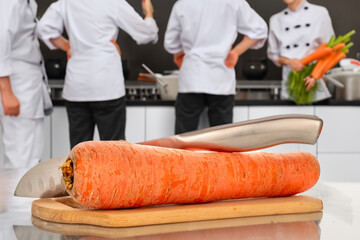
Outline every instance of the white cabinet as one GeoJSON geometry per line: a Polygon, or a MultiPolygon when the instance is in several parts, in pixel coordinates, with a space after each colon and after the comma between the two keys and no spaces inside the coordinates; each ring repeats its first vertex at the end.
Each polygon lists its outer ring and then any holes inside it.
{"type": "MultiPolygon", "coordinates": [[[[249,106],[249,119],[253,119],[271,116],[275,115],[288,114],[305,114],[314,115],[315,111],[313,106],[249,106]]],[[[264,149],[261,151],[270,152],[295,152],[300,151],[309,152],[316,155],[316,145],[300,144],[283,144],[269,148],[264,149]]]]}
{"type": "Polygon", "coordinates": [[[323,129],[318,142],[318,153],[360,153],[360,107],[340,106],[333,106],[329,107],[325,106],[316,106],[316,115],[323,119],[324,123],[323,129]]]}
{"type": "Polygon", "coordinates": [[[126,117],[126,130],[125,134],[127,142],[135,143],[145,141],[145,113],[146,111],[144,106],[130,106],[132,107],[127,107],[126,112],[127,110],[126,117]]]}
{"type": "Polygon", "coordinates": [[[68,120],[66,110],[66,108],[61,106],[56,106],[51,116],[52,126],[51,125],[52,132],[51,137],[52,149],[51,147],[52,153],[52,158],[63,156],[67,156],[68,155],[70,151],[69,128],[68,120]]]}
{"type": "Polygon", "coordinates": [[[318,158],[320,165],[321,172],[320,176],[320,180],[323,181],[349,182],[360,182],[360,153],[319,153],[318,158]]]}
{"type": "Polygon", "coordinates": [[[249,107],[247,106],[235,106],[233,112],[233,122],[240,122],[245,121],[249,119],[249,107]]]}
{"type": "Polygon", "coordinates": [[[175,108],[172,106],[150,106],[146,107],[145,122],[145,140],[150,140],[169,136],[174,135],[175,131],[175,108]]]}
{"type": "Polygon", "coordinates": [[[324,123],[323,129],[318,142],[318,157],[321,167],[321,180],[328,181],[360,181],[360,129],[359,125],[360,121],[360,107],[356,106],[317,106],[315,110],[316,115],[323,119],[324,123]]]}
{"type": "Polygon", "coordinates": [[[44,135],[45,133],[44,140],[44,149],[41,161],[45,161],[51,158],[51,116],[47,116],[46,118],[45,116],[45,121],[44,128],[45,126],[44,135]]]}

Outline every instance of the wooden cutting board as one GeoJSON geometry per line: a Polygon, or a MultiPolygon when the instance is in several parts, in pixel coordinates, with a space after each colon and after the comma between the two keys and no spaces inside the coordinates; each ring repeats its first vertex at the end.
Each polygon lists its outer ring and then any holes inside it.
{"type": "Polygon", "coordinates": [[[317,198],[301,195],[287,197],[232,200],[207,203],[197,204],[171,205],[157,206],[129,209],[105,210],[99,210],[83,208],[74,202],[70,197],[58,198],[46,198],[35,200],[32,205],[32,215],[46,221],[61,223],[81,224],[85,224],[108,227],[128,227],[175,223],[235,218],[246,217],[263,216],[317,212],[323,210],[323,205],[321,200],[317,198]]]}

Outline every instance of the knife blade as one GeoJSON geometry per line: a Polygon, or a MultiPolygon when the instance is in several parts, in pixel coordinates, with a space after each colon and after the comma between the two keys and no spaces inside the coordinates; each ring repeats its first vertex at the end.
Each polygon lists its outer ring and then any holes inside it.
{"type": "Polygon", "coordinates": [[[29,170],[24,175],[20,180],[17,185],[14,194],[16,196],[22,197],[43,198],[66,196],[69,194],[65,191],[65,186],[62,180],[62,174],[59,168],[65,161],[67,157],[58,157],[40,163],[29,170]]]}
{"type": "MultiPolygon", "coordinates": [[[[137,144],[183,149],[192,149],[231,152],[240,152],[257,150],[285,143],[292,143],[315,144],[322,130],[323,122],[320,118],[312,115],[294,114],[288,114],[284,115],[279,115],[223,125],[194,131],[159,139],[142,142],[137,144]]],[[[30,169],[20,180],[15,191],[15,196],[41,198],[67,196],[59,167],[65,162],[66,157],[58,157],[60,158],[51,159],[41,163],[30,169]]]]}

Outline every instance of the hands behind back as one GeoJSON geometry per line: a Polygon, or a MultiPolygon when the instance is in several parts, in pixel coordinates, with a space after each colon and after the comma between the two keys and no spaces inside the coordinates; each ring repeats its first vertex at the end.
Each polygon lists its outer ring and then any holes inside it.
{"type": "Polygon", "coordinates": [[[184,51],[182,51],[173,55],[173,60],[180,70],[183,60],[183,59],[185,55],[184,51]]]}
{"type": "Polygon", "coordinates": [[[239,56],[236,52],[235,50],[231,50],[228,54],[225,60],[225,63],[226,67],[231,68],[235,67],[236,63],[237,64],[239,56]]]}

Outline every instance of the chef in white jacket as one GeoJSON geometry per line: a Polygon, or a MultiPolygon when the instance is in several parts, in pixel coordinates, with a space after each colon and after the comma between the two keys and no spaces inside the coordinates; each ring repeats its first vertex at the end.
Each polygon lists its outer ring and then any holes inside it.
{"type": "Polygon", "coordinates": [[[106,1],[94,0],[59,0],[51,5],[40,20],[37,30],[39,36],[49,48],[54,49],[60,48],[68,53],[69,60],[67,64],[65,82],[63,90],[63,97],[66,101],[66,105],[70,128],[70,137],[71,147],[82,141],[92,140],[95,126],[98,126],[100,140],[114,140],[125,139],[125,122],[126,118],[124,77],[122,69],[121,58],[112,40],[116,39],[120,28],[129,34],[138,44],[155,43],[158,38],[158,28],[153,16],[153,7],[150,0],[141,1],[145,17],[144,19],[124,0],[110,0],[106,1]],[[69,38],[69,42],[61,36],[65,27],[69,38]]]}
{"type": "MultiPolygon", "coordinates": [[[[292,70],[298,72],[304,68],[300,61],[304,57],[314,51],[321,44],[329,41],[334,32],[330,16],[326,8],[321,6],[315,5],[310,3],[305,0],[283,0],[289,6],[282,11],[274,15],[270,19],[269,27],[268,48],[267,50],[268,56],[278,67],[282,66],[282,82],[281,99],[289,99],[286,83],[288,79],[289,74],[292,70]]],[[[331,96],[323,80],[321,79],[317,81],[318,85],[318,89],[315,95],[314,101],[318,101],[323,100],[331,96]]]]}
{"type": "Polygon", "coordinates": [[[249,5],[245,0],[179,0],[174,5],[169,19],[165,36],[164,47],[169,53],[174,54],[174,60],[180,67],[178,90],[178,95],[175,106],[176,114],[175,130],[177,134],[197,129],[200,115],[204,108],[208,106],[208,114],[210,126],[232,123],[235,90],[236,90],[235,66],[239,56],[249,48],[256,49],[262,47],[267,37],[267,26],[265,22],[249,5]],[[239,33],[245,36],[240,43],[232,48],[239,33]]]}
{"type": "Polygon", "coordinates": [[[43,65],[44,64],[40,50],[38,41],[35,35],[37,5],[34,0],[0,0],[0,93],[1,97],[0,112],[0,123],[3,134],[2,140],[4,145],[5,161],[4,166],[7,168],[13,168],[30,167],[36,165],[40,160],[43,152],[44,142],[44,100],[45,98],[51,101],[47,92],[43,93],[43,88],[46,88],[46,76],[43,65]]]}

